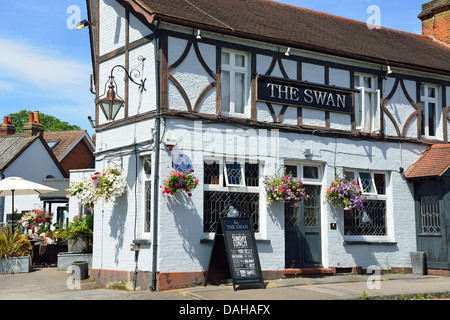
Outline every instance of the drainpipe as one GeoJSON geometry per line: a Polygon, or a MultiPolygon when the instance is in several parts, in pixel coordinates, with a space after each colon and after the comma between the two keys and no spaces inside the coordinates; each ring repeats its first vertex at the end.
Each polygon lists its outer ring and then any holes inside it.
{"type": "MultiPolygon", "coordinates": [[[[2,197],[4,196],[0,197],[0,222],[3,222],[4,214],[5,198],[6,197],[2,197]]],[[[4,175],[3,171],[0,171],[0,181],[5,179],[5,175],[4,175]]]]}
{"type": "Polygon", "coordinates": [[[159,70],[160,66],[159,43],[159,29],[160,21],[158,18],[155,30],[155,58],[156,98],[156,114],[155,123],[156,127],[155,140],[155,166],[153,180],[154,184],[153,187],[154,193],[153,197],[154,201],[153,220],[153,237],[152,244],[153,248],[152,269],[152,282],[149,289],[153,292],[157,290],[157,275],[158,243],[158,229],[159,195],[159,183],[160,149],[160,132],[161,128],[160,109],[160,95],[159,91],[160,85],[160,74],[159,70]]]}

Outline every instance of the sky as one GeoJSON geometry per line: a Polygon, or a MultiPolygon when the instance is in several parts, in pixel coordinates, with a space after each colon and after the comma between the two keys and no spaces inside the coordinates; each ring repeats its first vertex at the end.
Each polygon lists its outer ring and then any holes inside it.
{"type": "MultiPolygon", "coordinates": [[[[94,132],[87,118],[89,116],[95,119],[94,96],[90,91],[90,76],[93,72],[92,67],[88,28],[76,30],[75,25],[80,20],[87,19],[86,0],[0,0],[0,21],[3,21],[0,31],[0,119],[7,115],[23,110],[38,111],[55,117],[88,131],[91,136],[94,132]]],[[[385,27],[415,33],[421,33],[421,23],[417,16],[421,10],[421,5],[429,0],[277,0],[284,3],[365,22],[375,23],[385,27]]]]}

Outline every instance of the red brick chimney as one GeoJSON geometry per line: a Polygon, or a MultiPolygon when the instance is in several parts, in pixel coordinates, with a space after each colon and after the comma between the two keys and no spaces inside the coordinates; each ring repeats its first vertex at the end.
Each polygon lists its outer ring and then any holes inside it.
{"type": "Polygon", "coordinates": [[[425,35],[430,36],[449,45],[450,45],[450,0],[435,0],[430,2],[429,2],[422,5],[422,11],[419,15],[418,18],[422,20],[422,33],[425,35]]]}
{"type": "Polygon", "coordinates": [[[15,134],[15,128],[12,122],[12,117],[10,116],[4,116],[4,118],[2,124],[0,128],[0,136],[12,135],[15,134]]]}
{"type": "Polygon", "coordinates": [[[24,135],[25,138],[29,138],[40,133],[44,133],[44,127],[40,122],[39,117],[39,113],[38,111],[34,111],[34,113],[30,112],[29,115],[29,121],[23,125],[23,129],[24,135]]]}

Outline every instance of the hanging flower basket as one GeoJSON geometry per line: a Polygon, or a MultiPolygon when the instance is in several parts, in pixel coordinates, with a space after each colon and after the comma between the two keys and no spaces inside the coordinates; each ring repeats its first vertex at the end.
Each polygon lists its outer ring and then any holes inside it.
{"type": "Polygon", "coordinates": [[[121,171],[116,168],[110,168],[100,174],[100,172],[96,172],[90,177],[75,183],[72,183],[66,190],[68,193],[67,197],[76,196],[81,204],[89,208],[93,208],[95,203],[102,197],[107,202],[111,201],[114,204],[116,204],[116,198],[122,195],[126,191],[127,187],[126,179],[121,176],[121,171]]]}
{"type": "Polygon", "coordinates": [[[164,184],[164,189],[162,185],[160,188],[163,188],[162,193],[168,195],[175,195],[173,194],[180,190],[187,192],[188,196],[191,197],[192,195],[192,191],[197,187],[198,183],[198,179],[193,174],[194,170],[192,169],[189,171],[186,170],[182,171],[178,171],[172,170],[169,175],[167,179],[163,180],[164,184]]]}
{"type": "Polygon", "coordinates": [[[40,224],[44,222],[44,220],[45,220],[43,211],[38,209],[33,209],[22,216],[19,222],[22,226],[24,228],[29,229],[38,228],[40,224]]]}
{"type": "Polygon", "coordinates": [[[293,177],[290,175],[286,175],[282,176],[275,176],[270,178],[266,176],[264,180],[266,187],[267,194],[266,203],[269,204],[273,201],[279,201],[290,204],[291,206],[295,206],[304,199],[308,199],[309,197],[303,187],[303,183],[301,179],[293,177]]]}
{"type": "Polygon", "coordinates": [[[326,198],[333,206],[338,207],[343,207],[344,210],[350,210],[354,209],[358,210],[362,209],[364,204],[366,200],[366,197],[362,195],[362,191],[355,179],[350,180],[346,180],[345,176],[342,178],[338,178],[334,181],[331,184],[326,191],[326,198]]]}

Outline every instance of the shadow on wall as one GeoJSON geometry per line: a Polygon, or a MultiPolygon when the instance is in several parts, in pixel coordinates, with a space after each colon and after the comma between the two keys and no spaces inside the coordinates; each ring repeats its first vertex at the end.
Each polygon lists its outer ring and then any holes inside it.
{"type": "Polygon", "coordinates": [[[118,198],[117,204],[113,206],[112,212],[111,216],[109,220],[110,232],[109,236],[116,240],[114,260],[116,265],[120,264],[119,263],[119,253],[123,248],[125,228],[125,224],[127,213],[127,205],[126,197],[122,196],[123,200],[118,198]]]}
{"type": "Polygon", "coordinates": [[[192,261],[198,262],[205,271],[208,267],[209,259],[200,259],[205,256],[205,250],[211,251],[212,246],[200,245],[200,238],[203,234],[203,220],[200,216],[196,207],[190,196],[189,198],[185,192],[178,192],[173,196],[169,196],[167,203],[169,211],[173,216],[175,225],[182,242],[182,247],[192,261]]]}

